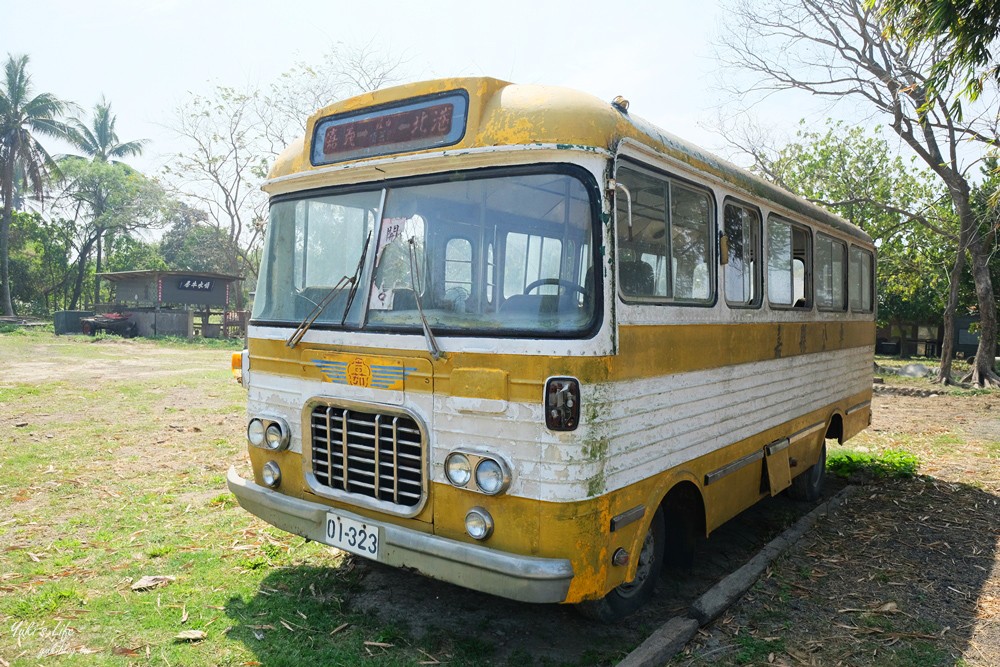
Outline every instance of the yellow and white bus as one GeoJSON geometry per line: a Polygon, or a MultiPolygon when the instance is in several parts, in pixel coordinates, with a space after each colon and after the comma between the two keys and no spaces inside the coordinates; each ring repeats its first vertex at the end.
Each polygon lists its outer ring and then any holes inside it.
{"type": "Polygon", "coordinates": [[[873,244],[860,229],[631,115],[624,99],[608,103],[572,90],[478,78],[435,80],[372,92],[324,108],[309,119],[306,135],[279,156],[264,187],[270,197],[270,215],[246,350],[233,360],[248,391],[248,434],[252,480],[231,469],[227,482],[243,507],[279,528],[362,556],[488,593],[523,601],[579,603],[592,615],[609,621],[631,613],[651,596],[663,563],[690,560],[695,541],[760,499],[786,490],[802,498],[817,498],[824,477],[825,439],[845,441],[869,425],[874,333],[873,244]]]}

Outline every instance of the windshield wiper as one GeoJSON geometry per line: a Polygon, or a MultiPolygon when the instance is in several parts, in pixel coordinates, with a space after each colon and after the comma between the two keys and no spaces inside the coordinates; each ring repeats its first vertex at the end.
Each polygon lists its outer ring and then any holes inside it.
{"type": "Polygon", "coordinates": [[[341,320],[341,326],[344,325],[349,314],[359,286],[360,278],[365,262],[372,235],[372,232],[369,232],[363,251],[354,275],[351,279],[351,287],[348,294],[343,316],[341,320]]]}
{"type": "Polygon", "coordinates": [[[410,273],[411,287],[414,293],[414,297],[420,318],[425,339],[427,343],[433,359],[437,360],[441,358],[443,354],[431,329],[425,316],[422,306],[421,299],[418,287],[420,283],[415,256],[414,241],[411,237],[408,242],[410,266],[411,269],[410,273]]]}
{"type": "Polygon", "coordinates": [[[343,276],[315,306],[312,310],[302,321],[286,342],[287,347],[293,348],[297,345],[326,308],[346,287],[350,286],[346,304],[340,326],[344,325],[357,291],[360,278],[364,265],[372,234],[369,232],[360,259],[353,277],[343,276]]]}

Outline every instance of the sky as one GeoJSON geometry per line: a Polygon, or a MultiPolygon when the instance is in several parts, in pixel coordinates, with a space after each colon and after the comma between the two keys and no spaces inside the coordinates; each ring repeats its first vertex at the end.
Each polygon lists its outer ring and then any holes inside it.
{"type": "MultiPolygon", "coordinates": [[[[697,4],[668,0],[607,2],[537,0],[400,2],[389,0],[349,3],[338,0],[85,0],[38,0],[6,4],[0,17],[0,56],[27,54],[35,92],[49,92],[78,104],[88,113],[103,95],[113,105],[120,140],[149,139],[145,155],[131,163],[152,176],[182,147],[167,126],[190,93],[208,94],[215,85],[266,84],[297,63],[318,60],[336,42],[349,46],[382,45],[405,60],[406,81],[452,76],[491,76],[515,82],[566,85],[609,100],[620,94],[631,101],[630,111],[687,140],[739,162],[714,129],[720,113],[740,112],[739,102],[719,94],[720,73],[713,47],[722,11],[717,0],[701,0],[697,4]]],[[[753,110],[766,118],[769,129],[792,136],[799,118],[826,116],[826,110],[802,97],[753,110]]]]}

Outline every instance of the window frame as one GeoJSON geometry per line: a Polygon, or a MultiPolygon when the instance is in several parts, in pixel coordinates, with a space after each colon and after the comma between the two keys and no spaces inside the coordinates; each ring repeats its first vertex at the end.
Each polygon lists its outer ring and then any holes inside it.
{"type": "Polygon", "coordinates": [[[876,266],[874,250],[851,243],[848,252],[848,282],[849,286],[848,301],[849,312],[861,314],[873,314],[876,308],[875,289],[876,266]],[[856,288],[851,278],[851,265],[853,264],[852,253],[856,250],[869,258],[868,277],[868,292],[869,308],[855,309],[852,298],[856,288]]]}
{"type": "Polygon", "coordinates": [[[817,231],[814,243],[813,259],[814,267],[814,300],[818,311],[839,313],[848,312],[850,307],[849,278],[850,250],[850,243],[844,240],[822,232],[817,231]],[[833,244],[837,244],[843,247],[843,267],[841,273],[842,299],[842,306],[838,307],[822,306],[820,302],[816,281],[818,249],[819,243],[823,240],[828,240],[833,244]]]}
{"type": "Polygon", "coordinates": [[[810,226],[790,219],[777,213],[772,212],[767,215],[767,225],[765,230],[768,267],[768,278],[765,284],[768,305],[771,310],[779,310],[803,312],[809,312],[813,310],[815,305],[815,298],[812,272],[814,247],[813,231],[810,226]],[[770,296],[770,256],[771,228],[774,221],[788,225],[792,234],[790,249],[790,269],[791,304],[773,303],[770,296]],[[805,303],[801,306],[795,306],[795,292],[794,263],[796,259],[795,254],[794,233],[796,229],[805,232],[805,261],[803,261],[803,299],[805,303]]]}
{"type": "MultiPolygon", "coordinates": [[[[718,303],[718,216],[719,208],[715,191],[710,187],[675,174],[635,160],[623,157],[615,162],[615,181],[620,183],[620,171],[622,167],[658,181],[666,188],[664,203],[666,207],[664,257],[669,259],[667,281],[671,296],[648,295],[630,295],[622,292],[619,271],[621,259],[621,249],[619,241],[619,226],[623,223],[618,214],[619,202],[624,200],[616,191],[612,204],[614,216],[613,234],[615,238],[615,292],[622,303],[634,305],[674,306],[712,308],[718,303]],[[678,299],[673,295],[676,290],[672,264],[674,256],[672,233],[673,182],[683,187],[706,195],[709,206],[706,242],[707,253],[706,262],[709,285],[709,297],[703,300],[678,299]]],[[[633,196],[630,189],[629,196],[633,196]]]]}
{"type": "MultiPolygon", "coordinates": [[[[763,265],[765,265],[763,249],[764,234],[764,217],[759,207],[733,197],[727,197],[723,200],[721,224],[719,235],[720,241],[725,235],[728,245],[728,236],[726,226],[726,209],[731,206],[751,211],[756,217],[756,241],[752,249],[756,254],[756,265],[752,278],[755,297],[751,302],[730,301],[726,287],[726,272],[730,262],[727,254],[726,261],[721,270],[722,275],[720,292],[728,307],[732,309],[761,309],[764,299],[763,265]]],[[[719,253],[719,261],[722,261],[721,247],[719,253]]]]}

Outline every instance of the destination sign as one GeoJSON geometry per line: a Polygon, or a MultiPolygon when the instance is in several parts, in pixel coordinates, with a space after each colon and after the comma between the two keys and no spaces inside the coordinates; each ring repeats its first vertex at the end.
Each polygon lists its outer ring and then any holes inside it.
{"type": "Polygon", "coordinates": [[[465,93],[451,93],[415,101],[411,100],[372,111],[333,116],[317,122],[313,137],[312,164],[326,164],[347,160],[450,145],[459,142],[464,135],[468,103],[465,93]]]}

